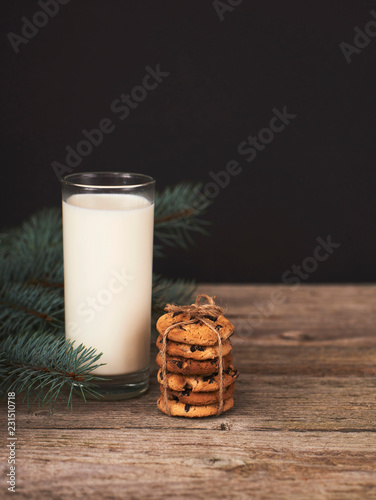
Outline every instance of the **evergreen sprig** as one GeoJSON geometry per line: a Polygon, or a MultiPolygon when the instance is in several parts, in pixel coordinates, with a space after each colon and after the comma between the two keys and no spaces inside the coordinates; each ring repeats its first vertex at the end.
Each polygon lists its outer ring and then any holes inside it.
{"type": "Polygon", "coordinates": [[[64,330],[64,304],[62,292],[59,290],[46,288],[41,285],[36,285],[12,282],[4,285],[0,290],[0,338],[10,334],[17,335],[18,332],[26,332],[38,329],[43,329],[50,333],[55,333],[64,330]]]}
{"type": "Polygon", "coordinates": [[[164,256],[163,246],[174,247],[180,247],[187,250],[194,242],[192,233],[196,233],[207,234],[207,229],[208,221],[201,218],[212,202],[201,193],[202,186],[201,182],[197,184],[185,183],[172,187],[168,187],[159,195],[157,192],[155,203],[155,236],[154,255],[158,257],[164,256]]]}
{"type": "Polygon", "coordinates": [[[42,250],[57,248],[61,251],[62,235],[62,223],[61,210],[57,208],[52,208],[48,209],[44,209],[34,214],[19,227],[12,229],[8,232],[7,237],[2,240],[2,245],[8,252],[10,257],[14,257],[19,258],[23,256],[28,257],[31,255],[36,256],[42,250]]]}
{"type": "MultiPolygon", "coordinates": [[[[68,388],[68,405],[72,407],[72,394],[76,388],[85,400],[85,394],[97,395],[93,384],[97,378],[91,373],[98,365],[101,354],[89,346],[75,346],[69,341],[64,339],[64,311],[62,225],[61,209],[54,208],[42,210],[32,216],[19,227],[3,231],[0,243],[0,396],[10,391],[23,392],[28,402],[32,399],[41,406],[49,404],[51,409],[59,394],[64,394],[64,389],[68,388]]],[[[183,183],[156,194],[155,211],[155,234],[154,257],[164,256],[163,248],[167,246],[188,249],[193,242],[192,233],[205,233],[207,222],[201,218],[211,203],[204,197],[197,201],[201,185],[183,183]]],[[[194,282],[180,279],[173,280],[154,274],[153,279],[153,294],[152,311],[154,325],[157,315],[162,313],[166,303],[184,303],[190,300],[195,288],[194,282]]]]}
{"type": "Polygon", "coordinates": [[[68,406],[73,408],[72,397],[74,389],[79,390],[85,401],[87,393],[96,398],[101,396],[95,389],[95,381],[101,379],[90,372],[102,365],[98,363],[101,355],[96,353],[95,349],[91,348],[87,349],[82,344],[75,348],[73,343],[63,338],[58,338],[44,332],[36,332],[31,335],[21,335],[14,337],[9,337],[0,343],[0,374],[4,380],[3,385],[7,387],[7,391],[13,391],[17,394],[24,393],[24,400],[37,402],[39,407],[49,404],[51,410],[59,394],[63,394],[63,389],[68,388],[68,406]]]}
{"type": "Polygon", "coordinates": [[[9,282],[28,283],[30,279],[35,284],[40,281],[45,284],[59,284],[63,288],[63,276],[62,221],[61,210],[56,208],[42,210],[33,215],[19,227],[9,230],[0,243],[0,256],[1,260],[0,277],[1,282],[9,282]]]}

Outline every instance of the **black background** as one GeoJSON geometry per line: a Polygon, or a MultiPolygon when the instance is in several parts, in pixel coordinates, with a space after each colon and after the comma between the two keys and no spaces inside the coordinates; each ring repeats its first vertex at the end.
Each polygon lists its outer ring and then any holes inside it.
{"type": "Polygon", "coordinates": [[[100,120],[109,116],[117,127],[84,161],[78,170],[114,170],[144,172],[156,178],[159,190],[183,180],[210,182],[209,172],[223,171],[228,160],[238,160],[243,169],[218,195],[206,217],[211,221],[211,236],[196,238],[197,246],[189,252],[171,251],[167,260],[155,263],[155,269],[169,276],[195,278],[201,281],[255,282],[280,282],[283,272],[313,254],[317,237],[330,237],[342,245],[310,275],[309,282],[375,281],[376,273],[374,214],[375,158],[375,81],[376,37],[347,63],[339,46],[341,42],[353,43],[355,25],[363,29],[376,6],[373,2],[243,2],[220,20],[211,1],[167,1],[81,0],[68,3],[16,54],[6,36],[10,31],[21,35],[22,15],[30,19],[40,9],[36,1],[1,1],[1,127],[2,167],[1,226],[18,224],[38,208],[60,204],[60,184],[50,164],[54,161],[64,162],[66,145],[76,146],[83,137],[80,130],[96,128],[100,120]],[[122,122],[110,109],[112,101],[142,82],[146,66],[157,67],[171,74],[122,122]],[[238,144],[268,125],[274,108],[283,109],[298,116],[249,164],[237,153],[238,144]]]}

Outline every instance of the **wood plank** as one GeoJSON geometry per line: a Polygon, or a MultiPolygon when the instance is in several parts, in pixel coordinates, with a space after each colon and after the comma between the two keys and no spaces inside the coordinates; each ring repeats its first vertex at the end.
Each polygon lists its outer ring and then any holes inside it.
{"type": "MultiPolygon", "coordinates": [[[[330,489],[339,486],[338,495],[347,495],[338,476],[345,475],[347,487],[351,484],[352,491],[367,494],[376,488],[376,439],[374,384],[373,379],[352,377],[350,381],[334,378],[254,376],[246,374],[238,381],[236,405],[232,411],[217,418],[194,420],[177,418],[171,419],[159,413],[155,405],[159,387],[153,382],[150,392],[144,397],[127,402],[104,403],[76,401],[73,416],[60,401],[52,417],[45,411],[28,411],[19,404],[17,425],[20,429],[18,447],[21,464],[18,468],[19,492],[26,498],[36,498],[45,491],[40,488],[40,469],[49,477],[59,475],[52,485],[65,495],[57,498],[84,498],[94,487],[102,499],[106,493],[114,496],[125,487],[136,498],[143,498],[162,485],[161,478],[168,476],[167,494],[184,498],[184,493],[194,493],[196,498],[223,498],[224,491],[228,498],[236,498],[236,494],[254,493],[265,487],[264,494],[276,494],[281,487],[286,495],[303,495],[306,487],[305,481],[329,482],[330,489]],[[214,478],[216,487],[221,494],[216,496],[214,485],[199,491],[208,475],[214,478]],[[81,484],[81,476],[91,478],[89,483],[81,484]],[[147,485],[143,486],[143,475],[148,477],[147,485]]],[[[149,498],[162,498],[156,493],[149,498]]]]}
{"type": "MultiPolygon", "coordinates": [[[[375,385],[376,345],[374,336],[376,286],[302,286],[294,292],[286,288],[281,289],[289,300],[277,306],[250,335],[233,335],[234,363],[242,372],[237,384],[234,409],[220,416],[207,419],[170,418],[159,412],[155,403],[160,390],[155,378],[156,367],[153,363],[150,391],[142,397],[122,402],[83,402],[76,398],[73,415],[60,400],[51,416],[46,409],[30,408],[17,401],[17,491],[19,497],[27,499],[117,498],[136,499],[182,498],[213,499],[302,499],[373,499],[376,495],[376,408],[375,385]]],[[[255,301],[268,300],[277,286],[201,285],[200,291],[218,296],[218,302],[228,305],[229,313],[235,324],[248,316],[255,301]]],[[[3,459],[0,465],[2,477],[10,470],[3,459]]],[[[6,405],[0,403],[0,414],[6,416],[6,405]]],[[[1,436],[6,439],[6,429],[2,425],[1,436]]]]}
{"type": "Polygon", "coordinates": [[[336,498],[330,493],[336,494],[338,498],[354,498],[355,491],[359,494],[358,498],[367,498],[367,494],[373,492],[376,482],[376,474],[374,470],[375,450],[371,444],[369,434],[348,433],[345,437],[336,433],[295,433],[275,432],[271,435],[264,432],[237,433],[230,430],[209,433],[195,429],[188,432],[144,429],[142,435],[132,429],[118,431],[108,430],[74,430],[64,431],[35,431],[33,435],[35,446],[28,444],[24,452],[20,450],[21,467],[17,470],[20,478],[19,491],[21,498],[84,498],[96,492],[96,498],[218,498],[285,498],[294,497],[307,498],[307,481],[310,493],[327,494],[326,498],[336,498]],[[55,496],[49,497],[53,489],[55,496]]]}
{"type": "Polygon", "coordinates": [[[234,322],[239,336],[243,339],[252,339],[252,343],[279,343],[282,338],[292,341],[294,337],[329,344],[334,340],[338,343],[345,343],[352,342],[361,345],[376,345],[375,325],[376,311],[376,285],[318,285],[310,286],[302,285],[297,288],[287,287],[283,285],[200,285],[199,292],[217,296],[218,304],[227,308],[229,318],[234,322]],[[276,298],[283,303],[276,304],[276,298]]]}

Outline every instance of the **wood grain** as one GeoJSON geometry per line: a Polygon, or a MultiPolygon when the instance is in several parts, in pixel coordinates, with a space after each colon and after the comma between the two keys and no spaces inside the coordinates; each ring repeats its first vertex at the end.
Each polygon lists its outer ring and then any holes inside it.
{"type": "MultiPolygon", "coordinates": [[[[228,307],[228,315],[237,326],[242,322],[248,329],[233,337],[235,366],[241,371],[235,395],[235,408],[219,417],[200,419],[169,418],[158,411],[155,404],[159,391],[155,378],[156,364],[152,370],[150,390],[145,396],[124,402],[82,402],[76,399],[73,414],[59,400],[53,414],[17,403],[17,490],[19,499],[160,499],[164,498],[231,499],[372,499],[376,497],[376,386],[375,379],[376,343],[374,326],[376,321],[376,286],[301,286],[295,290],[280,286],[222,285],[202,285],[199,291],[217,296],[218,302],[228,307]],[[287,299],[265,315],[257,328],[247,320],[263,302],[265,307],[276,289],[287,299]]],[[[0,468],[3,479],[9,470],[4,455],[0,468]]],[[[3,402],[0,407],[2,423],[6,421],[6,407],[3,402]]],[[[0,499],[6,489],[2,481],[0,499]]],[[[3,444],[6,437],[4,424],[2,430],[3,444]]]]}

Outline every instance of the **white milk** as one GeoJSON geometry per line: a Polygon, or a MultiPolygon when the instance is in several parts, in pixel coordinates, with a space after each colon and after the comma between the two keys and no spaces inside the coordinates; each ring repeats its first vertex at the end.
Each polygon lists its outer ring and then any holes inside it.
{"type": "Polygon", "coordinates": [[[110,375],[118,375],[136,372],[148,366],[150,354],[150,338],[154,205],[141,196],[128,194],[77,194],[69,197],[67,202],[63,201],[63,230],[66,337],[75,341],[75,347],[82,343],[87,347],[93,347],[104,354],[99,361],[107,365],[96,370],[95,374],[110,375]]]}

